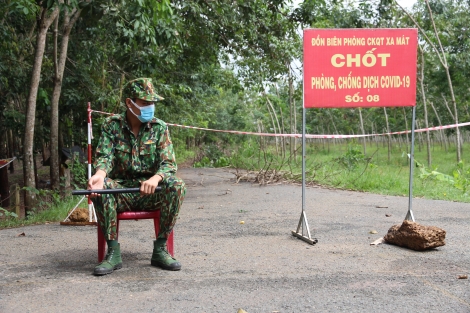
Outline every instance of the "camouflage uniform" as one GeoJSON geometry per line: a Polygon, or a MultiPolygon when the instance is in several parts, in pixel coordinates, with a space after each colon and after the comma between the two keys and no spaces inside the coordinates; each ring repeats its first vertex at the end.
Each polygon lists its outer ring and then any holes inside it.
{"type": "MultiPolygon", "coordinates": [[[[104,189],[131,187],[140,187],[140,182],[144,181],[157,174],[163,178],[159,185],[163,190],[154,194],[141,197],[139,193],[119,194],[115,195],[105,194],[92,198],[97,215],[98,221],[106,240],[118,240],[116,231],[117,219],[116,213],[126,211],[146,211],[161,210],[159,238],[168,238],[175,224],[186,191],[184,182],[175,176],[177,169],[173,147],[166,123],[154,117],[151,121],[142,125],[137,136],[134,135],[126,120],[126,114],[108,117],[103,124],[100,139],[96,149],[95,171],[102,170],[107,173],[104,183],[104,189]]],[[[151,83],[146,88],[144,84],[131,85],[131,89],[124,90],[124,95],[130,98],[137,98],[149,101],[155,101],[164,99],[154,93],[151,83]]]]}

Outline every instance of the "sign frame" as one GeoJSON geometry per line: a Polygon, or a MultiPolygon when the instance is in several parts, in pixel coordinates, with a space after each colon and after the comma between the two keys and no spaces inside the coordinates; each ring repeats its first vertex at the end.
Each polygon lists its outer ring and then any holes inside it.
{"type": "MultiPolygon", "coordinates": [[[[416,69],[418,30],[414,28],[400,28],[394,29],[387,28],[383,29],[304,29],[304,64],[302,126],[302,209],[300,219],[296,230],[292,231],[292,235],[312,245],[319,241],[311,236],[305,211],[306,178],[305,172],[306,150],[306,108],[346,108],[412,106],[412,121],[410,163],[409,192],[409,201],[408,210],[405,220],[415,221],[412,209],[412,195],[414,160],[415,127],[416,113],[416,69]],[[381,56],[382,71],[387,71],[388,75],[382,73],[374,68],[376,64],[371,56],[360,57],[360,53],[353,53],[354,49],[345,51],[342,55],[337,49],[344,42],[344,38],[365,38],[353,47],[360,49],[369,48],[363,55],[376,53],[374,47],[367,47],[368,38],[382,38],[380,35],[395,33],[403,37],[408,34],[408,40],[400,43],[407,42],[402,53],[409,53],[401,58],[406,57],[405,67],[396,65],[395,61],[390,63],[382,61],[390,59],[394,60],[394,56],[400,49],[396,50],[388,56],[388,52],[384,51],[387,57],[381,56]],[[392,89],[382,93],[376,88],[364,88],[363,78],[361,79],[361,86],[355,85],[348,85],[346,89],[347,94],[342,93],[336,94],[339,80],[334,79],[338,77],[348,77],[342,66],[339,71],[337,65],[344,61],[344,65],[348,65],[348,55],[349,51],[349,66],[357,65],[366,67],[366,71],[359,71],[359,77],[370,77],[378,76],[401,77],[396,73],[402,73],[402,76],[408,76],[409,80],[404,80],[405,85],[395,84],[390,88],[381,89],[392,89]],[[316,61],[316,65],[320,67],[320,72],[315,72],[316,68],[305,68],[306,62],[308,67],[313,66],[307,59],[310,50],[305,48],[306,38],[312,40],[316,34],[318,39],[320,34],[332,34],[338,39],[333,49],[326,53],[326,57],[316,61]],[[329,77],[329,80],[323,80],[323,86],[328,83],[328,88],[322,88],[321,77],[329,77]],[[312,85],[313,77],[320,77],[319,88],[316,81],[312,85]],[[310,82],[311,90],[306,91],[307,82],[310,82]],[[374,95],[378,95],[378,101],[374,101],[374,95]],[[368,91],[365,97],[359,94],[368,91]],[[395,67],[387,69],[387,65],[395,67]],[[323,74],[322,69],[327,69],[323,74]],[[359,93],[354,99],[355,93],[359,93]],[[364,35],[368,33],[369,37],[364,35]],[[311,86],[315,86],[316,90],[311,86]]],[[[380,87],[380,77],[377,85],[365,87],[380,87]]],[[[323,43],[319,41],[320,47],[323,43]]]]}
{"type": "Polygon", "coordinates": [[[305,29],[303,49],[304,53],[304,107],[309,108],[382,107],[414,106],[416,102],[416,85],[417,29],[411,28],[382,28],[378,29],[305,29]]]}

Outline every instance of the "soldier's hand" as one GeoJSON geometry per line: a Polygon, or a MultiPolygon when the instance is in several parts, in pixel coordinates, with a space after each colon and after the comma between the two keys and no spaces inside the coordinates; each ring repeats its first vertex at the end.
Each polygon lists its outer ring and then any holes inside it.
{"type": "Polygon", "coordinates": [[[158,175],[156,175],[141,183],[140,194],[143,195],[149,195],[154,193],[156,191],[155,190],[162,179],[162,177],[158,175]]]}
{"type": "MultiPolygon", "coordinates": [[[[103,189],[104,184],[104,180],[105,176],[104,177],[102,173],[96,173],[95,175],[91,176],[89,180],[88,181],[87,189],[90,190],[103,189]]],[[[93,193],[88,196],[90,197],[95,197],[99,195],[95,193],[94,193],[93,193]]]]}

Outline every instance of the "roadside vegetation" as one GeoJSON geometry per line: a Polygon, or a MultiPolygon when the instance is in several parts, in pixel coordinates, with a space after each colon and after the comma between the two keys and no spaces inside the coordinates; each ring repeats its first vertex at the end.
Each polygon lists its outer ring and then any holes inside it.
{"type": "MultiPolygon", "coordinates": [[[[63,197],[59,202],[47,203],[48,204],[39,202],[38,207],[31,211],[31,213],[25,218],[21,219],[14,213],[6,209],[0,208],[0,229],[32,225],[48,223],[56,223],[64,220],[70,211],[77,205],[81,198],[69,196],[70,197],[63,197]]],[[[80,203],[79,208],[87,208],[87,201],[85,200],[80,203]]],[[[49,198],[43,196],[42,198],[49,198]]]]}
{"type": "MultiPolygon", "coordinates": [[[[2,47],[0,54],[0,159],[17,158],[23,167],[15,169],[24,174],[20,184],[22,196],[20,217],[15,217],[12,208],[0,208],[0,228],[27,223],[51,210],[67,211],[67,188],[85,188],[86,170],[82,164],[71,167],[71,187],[63,180],[62,148],[78,146],[85,151],[87,146],[87,102],[96,112],[119,113],[123,111],[121,92],[126,81],[138,77],[153,77],[157,91],[165,100],[157,105],[155,115],[168,123],[214,129],[277,134],[298,134],[302,132],[302,28],[418,28],[416,129],[470,122],[468,82],[470,78],[470,40],[468,33],[470,2],[451,0],[419,0],[413,8],[405,11],[395,0],[359,1],[340,0],[272,1],[125,0],[104,2],[83,0],[63,1],[4,0],[0,8],[0,32],[2,47]],[[35,176],[39,165],[49,158],[47,188],[40,186],[35,176]]],[[[348,140],[308,140],[307,157],[307,179],[310,184],[385,194],[408,195],[410,135],[348,140]]],[[[186,163],[199,167],[227,167],[236,173],[236,180],[264,184],[286,181],[300,183],[300,140],[291,138],[271,138],[221,133],[169,126],[179,164],[186,163]]],[[[417,133],[413,193],[415,197],[467,202],[468,151],[470,141],[466,127],[417,133]]],[[[307,134],[381,134],[411,129],[411,108],[308,109],[306,113],[307,134]]],[[[92,116],[92,146],[96,146],[101,124],[106,116],[95,112],[92,116]]],[[[59,219],[45,216],[43,222],[59,219]]]]}
{"type": "MultiPolygon", "coordinates": [[[[354,141],[339,140],[335,143],[319,142],[308,140],[306,154],[306,185],[320,185],[326,187],[359,191],[388,195],[403,196],[408,197],[409,193],[410,171],[408,146],[397,147],[393,148],[390,154],[390,161],[388,150],[384,143],[371,143],[367,149],[371,152],[364,156],[363,146],[354,141]]],[[[263,150],[255,140],[246,140],[242,147],[237,147],[233,150],[227,149],[227,154],[214,153],[204,156],[202,161],[194,163],[196,167],[226,167],[236,174],[237,180],[260,184],[293,183],[301,183],[301,152],[300,147],[295,158],[276,153],[274,145],[263,150]]],[[[433,165],[431,169],[425,165],[426,152],[417,145],[415,151],[413,177],[413,197],[418,197],[451,201],[470,202],[470,198],[467,192],[470,167],[465,162],[456,163],[451,149],[446,151],[438,147],[433,151],[433,165]]],[[[470,148],[470,144],[465,144],[463,149],[470,148]]]]}
{"type": "MultiPolygon", "coordinates": [[[[326,140],[308,139],[307,143],[306,158],[306,185],[319,185],[324,187],[374,193],[378,194],[409,197],[409,147],[404,142],[391,149],[390,160],[386,141],[371,141],[367,144],[368,154],[364,155],[362,145],[355,140],[333,139],[326,140]]],[[[298,151],[292,156],[277,149],[274,141],[269,143],[260,138],[242,136],[246,138],[238,138],[240,144],[232,144],[224,147],[222,142],[214,143],[196,151],[176,151],[180,163],[191,164],[196,167],[225,168],[234,174],[234,180],[240,183],[246,182],[263,185],[283,183],[301,184],[301,145],[297,147],[298,151]]],[[[470,176],[470,166],[462,162],[456,164],[452,147],[447,151],[437,145],[433,151],[433,168],[427,168],[424,164],[427,152],[421,148],[418,140],[415,149],[415,162],[413,182],[413,197],[460,202],[470,202],[470,197],[467,192],[470,176]]],[[[38,195],[38,205],[26,219],[21,219],[13,212],[0,208],[0,228],[16,227],[20,226],[62,221],[81,199],[78,195],[62,197],[50,190],[39,190],[38,195]]],[[[73,169],[75,179],[73,184],[76,189],[86,188],[84,176],[85,165],[76,164],[73,169]]],[[[80,202],[79,208],[87,208],[87,200],[80,202]]],[[[463,144],[464,150],[470,149],[470,144],[463,144]]]]}

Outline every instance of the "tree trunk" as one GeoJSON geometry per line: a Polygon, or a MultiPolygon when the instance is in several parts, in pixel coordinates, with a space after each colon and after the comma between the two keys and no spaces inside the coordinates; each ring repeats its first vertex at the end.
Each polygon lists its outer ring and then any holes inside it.
{"type": "MultiPolygon", "coordinates": [[[[285,159],[286,149],[286,139],[283,135],[281,138],[282,147],[282,151],[281,151],[283,159],[284,157],[285,159]]],[[[280,111],[281,123],[282,127],[280,133],[283,134],[285,133],[284,121],[283,116],[282,108],[280,107],[279,106],[280,111]]]]}
{"type": "MultiPolygon", "coordinates": [[[[273,128],[275,132],[276,135],[276,124],[277,122],[277,128],[279,131],[279,133],[282,133],[282,130],[276,113],[274,108],[271,103],[269,99],[266,94],[266,98],[268,106],[267,106],[270,113],[270,115],[272,110],[271,120],[272,119],[273,128]],[[274,120],[273,116],[275,117],[275,121],[274,120]],[[275,122],[276,121],[276,123],[275,122]]],[[[276,151],[278,154],[278,145],[279,137],[276,136],[275,138],[276,146],[276,151]]],[[[281,143],[282,145],[282,142],[281,143]]]]}
{"type": "Polygon", "coordinates": [[[424,68],[425,62],[424,57],[424,53],[420,45],[419,48],[421,55],[421,63],[420,76],[419,80],[420,82],[421,92],[423,100],[424,114],[425,121],[426,135],[427,158],[427,160],[429,169],[430,168],[432,163],[431,156],[430,135],[429,131],[428,114],[427,109],[426,96],[424,88],[424,68]]]}
{"type": "MultiPolygon", "coordinates": [[[[34,140],[34,132],[36,108],[36,102],[40,79],[41,70],[47,35],[47,31],[51,24],[59,13],[59,9],[57,6],[52,13],[47,17],[47,9],[42,9],[39,23],[33,67],[32,71],[30,88],[27,105],[25,125],[24,148],[24,158],[23,162],[24,174],[24,185],[28,188],[36,188],[34,173],[34,154],[33,150],[34,140]]],[[[35,206],[36,198],[35,193],[27,190],[25,196],[25,213],[35,206]]]]}
{"type": "Polygon", "coordinates": [[[51,141],[50,147],[51,153],[50,159],[51,189],[56,190],[60,189],[60,160],[58,146],[59,148],[59,102],[64,72],[71,29],[82,11],[73,9],[70,13],[66,10],[64,14],[64,18],[60,54],[58,52],[57,35],[58,37],[58,29],[57,29],[59,17],[57,17],[55,25],[56,25],[54,32],[55,39],[54,50],[55,71],[54,86],[51,103],[51,127],[50,131],[51,133],[50,137],[51,141]]]}
{"type": "Polygon", "coordinates": [[[36,153],[33,153],[33,159],[34,173],[35,185],[38,186],[38,181],[37,164],[37,157],[36,153]]]}
{"type": "Polygon", "coordinates": [[[391,139],[389,123],[388,119],[388,115],[385,107],[383,108],[384,112],[386,121],[386,130],[388,134],[387,136],[388,138],[388,160],[390,163],[391,159],[391,139]]]}
{"type": "MultiPolygon", "coordinates": [[[[455,96],[453,91],[453,87],[448,67],[446,67],[446,72],[448,80],[449,87],[450,89],[453,106],[454,110],[455,124],[459,124],[458,112],[457,107],[455,96]]],[[[459,127],[456,127],[456,152],[457,162],[461,162],[461,142],[460,138],[461,136],[459,127]]]]}
{"type": "MultiPolygon", "coordinates": [[[[0,159],[3,158],[7,158],[8,152],[8,135],[7,128],[5,127],[0,127],[0,159]]],[[[3,120],[3,115],[0,115],[0,125],[5,125],[5,123],[3,120]]],[[[6,108],[4,107],[0,107],[2,110],[2,111],[6,108]]]]}
{"type": "MultiPolygon", "coordinates": [[[[58,29],[59,19],[60,15],[58,15],[54,23],[54,68],[55,72],[54,79],[54,85],[51,104],[51,113],[50,136],[50,182],[51,190],[59,190],[60,186],[60,177],[59,166],[60,168],[58,145],[58,102],[60,95],[60,89],[58,91],[57,85],[60,87],[59,75],[58,54],[58,29]]],[[[65,13],[66,19],[69,14],[65,13]]],[[[64,25],[67,23],[64,21],[64,25]]]]}
{"type": "MultiPolygon", "coordinates": [[[[405,130],[408,131],[409,127],[408,128],[408,123],[405,109],[406,108],[402,107],[404,117],[405,125],[405,130]]],[[[409,151],[410,143],[409,135],[410,134],[406,133],[406,139],[407,153],[409,153],[410,149],[409,151]]]]}
{"type": "MultiPolygon", "coordinates": [[[[290,123],[290,133],[293,134],[296,132],[295,124],[295,112],[294,97],[294,93],[293,80],[291,70],[289,62],[287,65],[288,71],[289,93],[290,123]]],[[[296,142],[297,138],[293,137],[290,137],[290,152],[291,156],[294,156],[294,161],[295,159],[296,147],[296,142]]]]}
{"type": "MultiPolygon", "coordinates": [[[[11,129],[7,132],[8,146],[8,156],[9,158],[13,158],[15,156],[14,141],[13,135],[13,131],[11,129]]],[[[14,162],[12,162],[9,169],[11,174],[15,173],[14,172],[14,162]]]]}
{"type": "MultiPolygon", "coordinates": [[[[422,34],[427,41],[430,46],[436,53],[445,71],[450,92],[453,105],[454,112],[453,117],[455,124],[458,124],[458,116],[457,105],[453,89],[453,85],[450,73],[449,66],[447,62],[447,53],[444,49],[442,45],[436,25],[434,19],[431,8],[429,4],[429,0],[425,0],[426,5],[428,10],[430,19],[434,30],[434,35],[435,35],[439,45],[439,49],[435,46],[426,33],[419,25],[413,17],[396,2],[421,31],[422,34]]],[[[461,152],[460,131],[458,126],[456,129],[456,144],[457,162],[460,162],[461,158],[461,152]]]]}
{"type": "MultiPolygon", "coordinates": [[[[439,131],[441,139],[441,142],[444,146],[445,151],[447,154],[447,141],[444,133],[442,129],[439,130],[439,131]]],[[[439,125],[440,126],[442,126],[441,120],[437,111],[432,102],[430,102],[430,104],[435,114],[437,119],[438,119],[439,125]]]]}
{"type": "Polygon", "coordinates": [[[10,206],[10,195],[9,188],[8,173],[7,166],[3,166],[5,167],[0,168],[0,207],[1,207],[5,208],[10,206]]]}
{"type": "MultiPolygon", "coordinates": [[[[435,35],[439,45],[442,56],[438,56],[445,70],[448,84],[453,106],[454,112],[454,116],[455,124],[459,124],[457,105],[453,88],[452,78],[451,78],[449,66],[447,62],[446,52],[445,51],[440,40],[439,34],[437,30],[430,5],[428,0],[425,0],[434,30],[435,35]]],[[[456,152],[457,162],[461,162],[461,146],[460,131],[459,127],[456,127],[456,152]]]]}
{"type": "Polygon", "coordinates": [[[359,109],[360,124],[362,135],[364,136],[363,139],[363,152],[365,156],[366,154],[366,140],[364,126],[362,114],[362,110],[359,106],[358,111],[359,109]]]}
{"type": "MultiPolygon", "coordinates": [[[[422,136],[421,132],[417,132],[416,135],[417,140],[418,138],[418,152],[421,152],[422,146],[422,136]]],[[[419,120],[416,120],[416,129],[420,129],[419,120]]]]}
{"type": "MultiPolygon", "coordinates": [[[[327,141],[327,152],[330,153],[330,139],[325,140],[327,141]]],[[[329,124],[327,124],[327,134],[330,134],[329,124]]]]}

